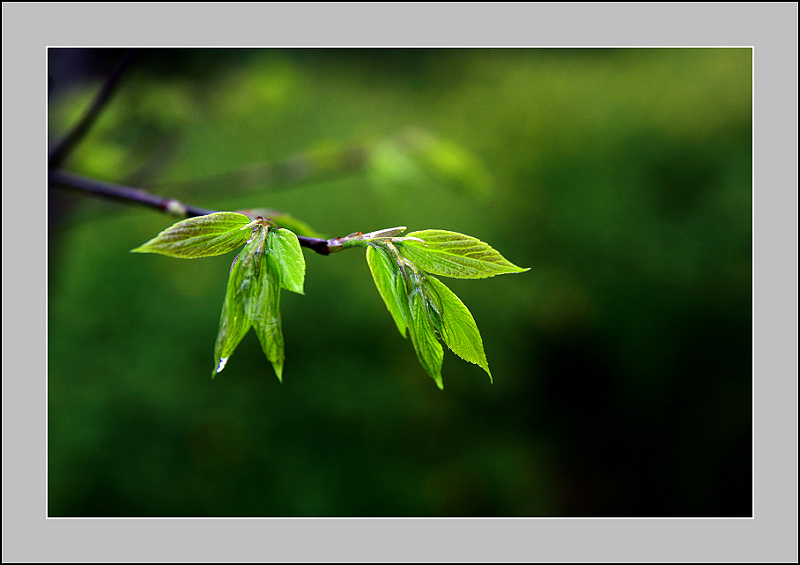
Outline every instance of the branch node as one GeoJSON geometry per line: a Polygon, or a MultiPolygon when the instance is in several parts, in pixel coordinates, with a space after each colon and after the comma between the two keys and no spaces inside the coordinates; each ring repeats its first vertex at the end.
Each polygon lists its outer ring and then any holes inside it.
{"type": "Polygon", "coordinates": [[[169,199],[165,204],[165,211],[170,214],[175,216],[186,217],[187,215],[187,210],[186,206],[182,203],[174,199],[169,199]]]}

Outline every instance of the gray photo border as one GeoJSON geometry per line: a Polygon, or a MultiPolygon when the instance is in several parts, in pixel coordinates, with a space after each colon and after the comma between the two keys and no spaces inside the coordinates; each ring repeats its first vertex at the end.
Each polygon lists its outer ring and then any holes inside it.
{"type": "Polygon", "coordinates": [[[797,132],[798,8],[796,3],[663,4],[415,3],[359,4],[207,3],[189,4],[3,3],[3,21],[3,362],[3,562],[172,562],[261,561],[386,562],[575,561],[606,562],[659,561],[797,562],[797,132]],[[46,48],[52,46],[96,47],[165,46],[529,46],[709,46],[754,47],[754,285],[755,481],[754,518],[723,519],[46,519],[46,221],[46,48]]]}

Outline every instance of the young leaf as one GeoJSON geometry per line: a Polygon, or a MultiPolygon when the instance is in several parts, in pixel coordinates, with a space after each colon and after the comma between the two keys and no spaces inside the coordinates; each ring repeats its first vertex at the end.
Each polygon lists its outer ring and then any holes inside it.
{"type": "Polygon", "coordinates": [[[304,294],[303,290],[305,271],[305,263],[303,254],[296,235],[288,229],[270,229],[268,235],[267,253],[276,259],[275,266],[279,275],[280,285],[287,290],[300,294],[304,294]]]}
{"type": "Polygon", "coordinates": [[[404,280],[397,264],[390,252],[383,248],[368,244],[366,254],[368,265],[377,288],[398,329],[402,336],[406,337],[409,317],[407,294],[404,280]]]}
{"type": "Polygon", "coordinates": [[[193,258],[206,257],[224,254],[237,248],[247,241],[251,235],[251,231],[239,229],[250,223],[250,219],[245,215],[231,212],[219,212],[186,219],[174,224],[143,245],[131,251],[137,253],[155,253],[178,258],[193,258]]]}
{"type": "Polygon", "coordinates": [[[411,233],[406,236],[421,239],[424,243],[413,240],[408,240],[401,243],[403,255],[421,269],[431,274],[456,278],[485,278],[501,274],[523,272],[529,269],[516,266],[487,244],[475,238],[463,234],[441,230],[425,230],[411,233]]]}
{"type": "Polygon", "coordinates": [[[252,324],[251,312],[255,310],[252,298],[252,289],[258,285],[261,266],[263,255],[260,251],[263,245],[263,236],[261,230],[244,248],[234,261],[230,273],[220,321],[220,325],[215,347],[215,367],[212,373],[212,377],[222,370],[230,357],[252,324]]]}
{"type": "Polygon", "coordinates": [[[252,308],[250,312],[253,326],[265,355],[272,365],[278,379],[282,382],[282,372],[285,358],[280,309],[280,295],[281,281],[276,258],[271,255],[263,255],[262,260],[256,299],[252,302],[252,308]]]}
{"type": "Polygon", "coordinates": [[[245,312],[244,305],[233,297],[233,293],[229,290],[224,300],[220,322],[220,326],[215,347],[215,365],[212,374],[212,378],[225,367],[227,361],[251,326],[251,322],[245,312]]]}
{"type": "Polygon", "coordinates": [[[436,338],[434,331],[429,320],[426,303],[420,291],[414,290],[409,298],[412,319],[409,327],[411,337],[418,359],[425,370],[435,381],[439,389],[443,389],[443,383],[441,375],[441,370],[443,359],[443,348],[436,338]]]}
{"type": "Polygon", "coordinates": [[[281,279],[279,260],[266,252],[268,229],[262,228],[256,232],[233,263],[228,284],[215,351],[215,367],[212,376],[221,371],[232,353],[252,325],[256,333],[266,357],[272,364],[278,379],[282,381],[282,372],[284,360],[284,347],[279,306],[281,279]]]}
{"type": "Polygon", "coordinates": [[[450,350],[463,359],[479,366],[492,378],[486,358],[481,337],[475,321],[470,312],[460,299],[446,286],[433,276],[428,276],[427,281],[441,300],[442,322],[442,328],[441,332],[443,340],[450,350]]]}

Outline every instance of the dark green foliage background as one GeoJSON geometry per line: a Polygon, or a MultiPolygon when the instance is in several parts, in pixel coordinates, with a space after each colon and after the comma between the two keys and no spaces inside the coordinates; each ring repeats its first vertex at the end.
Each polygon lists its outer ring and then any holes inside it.
{"type": "MultiPolygon", "coordinates": [[[[483,336],[494,385],[481,370],[446,352],[441,392],[419,366],[409,340],[401,339],[370,278],[363,251],[348,251],[327,258],[307,251],[306,295],[281,294],[287,361],[280,385],[251,331],[217,379],[211,380],[214,341],[232,255],[188,261],[127,253],[174,222],[155,212],[51,192],[48,317],[48,499],[50,516],[750,516],[751,492],[751,51],[747,49],[400,49],[396,50],[145,50],[124,79],[118,94],[66,166],[77,172],[141,187],[215,210],[268,207],[291,213],[330,237],[400,225],[452,230],[478,237],[530,272],[476,281],[445,281],[471,310],[483,336]],[[347,172],[267,185],[241,176],[209,178],[247,165],[387,139],[410,125],[422,129],[472,153],[472,162],[451,151],[436,173],[424,174],[405,161],[387,159],[378,173],[347,172]]],[[[77,53],[50,51],[50,131],[55,140],[79,114],[119,52],[78,52],[88,76],[63,71],[77,53]]]]}

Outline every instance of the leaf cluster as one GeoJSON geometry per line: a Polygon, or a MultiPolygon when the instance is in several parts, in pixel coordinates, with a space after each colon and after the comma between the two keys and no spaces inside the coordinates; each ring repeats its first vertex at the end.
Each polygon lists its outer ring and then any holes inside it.
{"type": "Polygon", "coordinates": [[[132,251],[156,253],[179,258],[193,258],[219,255],[233,250],[245,243],[244,247],[234,260],[230,271],[215,349],[215,362],[212,377],[222,370],[240,342],[252,326],[255,331],[265,355],[272,364],[277,377],[281,381],[285,356],[280,311],[280,288],[304,295],[305,260],[296,235],[287,229],[278,227],[270,221],[260,217],[252,221],[246,215],[230,212],[218,212],[181,221],[166,229],[153,239],[132,251]]]}
{"type": "Polygon", "coordinates": [[[481,278],[527,270],[512,264],[486,243],[466,235],[442,230],[426,230],[410,233],[406,237],[371,241],[367,248],[367,261],[377,288],[401,335],[410,337],[420,363],[441,390],[443,386],[441,374],[443,355],[442,341],[454,353],[464,360],[479,365],[491,377],[480,334],[472,314],[459,298],[434,275],[458,278],[481,278]]]}
{"type": "MultiPolygon", "coordinates": [[[[473,279],[526,271],[510,262],[486,243],[463,234],[441,230],[426,230],[400,235],[407,228],[397,227],[364,234],[359,232],[328,241],[329,252],[356,247],[365,247],[367,262],[375,284],[401,335],[410,338],[420,364],[442,390],[443,343],[459,357],[482,368],[492,378],[477,325],[467,307],[437,276],[473,279]]],[[[234,212],[217,212],[180,221],[133,251],[139,253],[155,253],[178,258],[197,258],[224,254],[244,245],[231,266],[215,349],[213,376],[222,370],[242,339],[252,326],[279,380],[282,376],[285,357],[280,310],[280,289],[304,294],[305,261],[298,238],[293,231],[278,226],[271,220],[257,215],[254,221],[248,216],[234,212]]]]}

